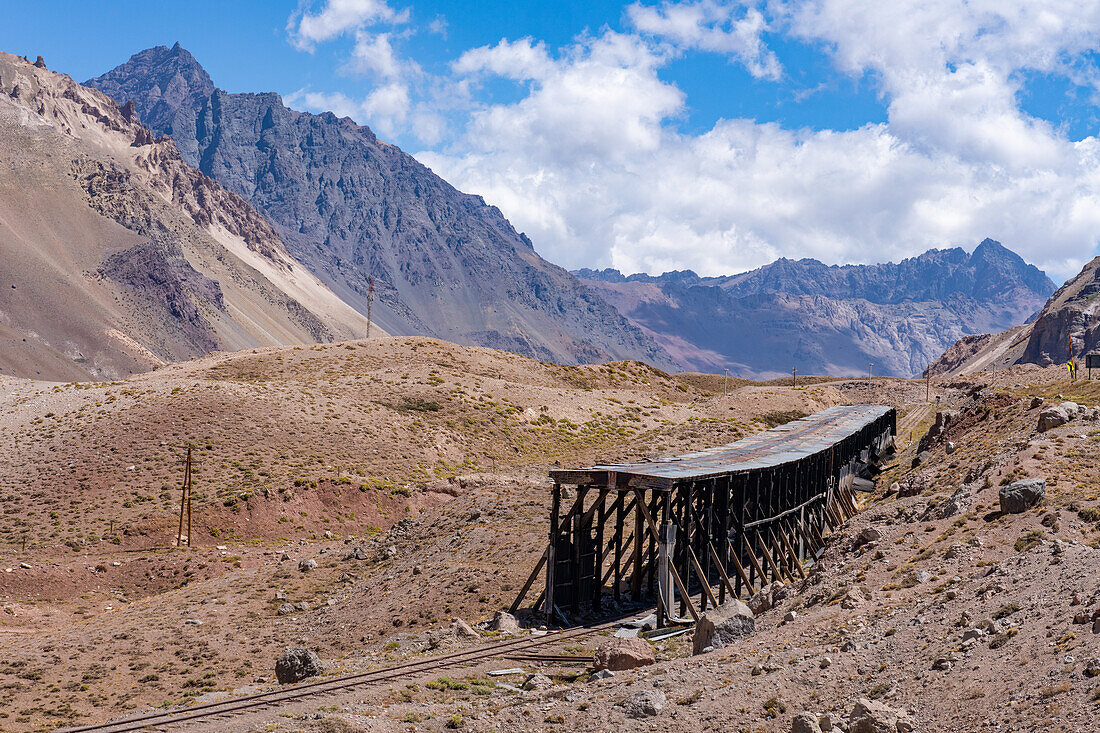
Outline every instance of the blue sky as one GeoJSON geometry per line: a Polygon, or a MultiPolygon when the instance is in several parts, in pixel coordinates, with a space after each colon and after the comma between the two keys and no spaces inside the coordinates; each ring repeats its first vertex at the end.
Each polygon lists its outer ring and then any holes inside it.
{"type": "Polygon", "coordinates": [[[85,3],[8,0],[0,33],[0,49],[45,58],[49,67],[82,80],[107,70],[145,47],[180,41],[227,91],[278,91],[297,109],[346,113],[419,158],[462,190],[482,194],[532,237],[540,252],[564,266],[614,266],[630,271],[692,268],[709,275],[748,269],[775,258],[810,256],[831,263],[879,261],[912,255],[931,247],[972,246],[992,236],[1061,279],[1075,273],[1095,252],[1100,235],[1100,148],[1096,141],[1100,5],[1058,0],[899,0],[889,3],[848,0],[690,0],[686,2],[388,2],[384,0],[317,0],[306,2],[85,3]]]}

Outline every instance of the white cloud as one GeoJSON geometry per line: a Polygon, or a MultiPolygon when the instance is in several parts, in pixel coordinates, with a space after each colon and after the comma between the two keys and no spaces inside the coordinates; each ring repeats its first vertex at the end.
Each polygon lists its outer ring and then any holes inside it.
{"type": "Polygon", "coordinates": [[[383,0],[326,0],[319,11],[312,12],[309,2],[304,1],[288,19],[287,30],[293,44],[301,50],[313,51],[317,43],[331,40],[350,31],[382,22],[400,24],[408,21],[408,11],[396,11],[383,0]]]}
{"type": "Polygon", "coordinates": [[[408,88],[401,83],[391,83],[374,90],[367,96],[362,105],[365,114],[373,127],[385,137],[394,137],[407,118],[411,104],[408,88]]]}
{"type": "MultiPolygon", "coordinates": [[[[289,107],[317,113],[330,111],[341,117],[350,117],[359,124],[367,124],[384,137],[392,138],[399,134],[413,109],[408,88],[396,82],[378,87],[358,102],[341,93],[323,93],[302,89],[287,95],[284,100],[289,107]]],[[[441,135],[438,120],[433,119],[430,113],[423,110],[416,110],[415,123],[425,134],[420,139],[438,141],[441,135]]]]}
{"type": "MultiPolygon", "coordinates": [[[[530,235],[541,253],[566,267],[597,266],[652,272],[689,267],[705,274],[726,274],[760,265],[779,256],[811,256],[830,263],[895,260],[933,247],[968,246],[992,236],[1057,276],[1070,276],[1091,256],[1100,235],[1100,144],[1094,137],[1072,142],[1054,125],[1026,114],[1019,105],[1023,71],[1057,74],[1097,87],[1087,51],[1100,45],[1100,4],[1081,5],[1059,0],[894,0],[809,0],[800,3],[695,0],[627,8],[633,32],[602,31],[555,50],[535,38],[508,39],[460,54],[445,73],[434,77],[392,52],[392,34],[358,25],[354,61],[381,83],[359,104],[344,96],[301,92],[290,96],[302,105],[356,115],[388,136],[415,135],[427,149],[416,156],[460,189],[481,194],[530,235]],[[818,45],[843,73],[873,80],[887,108],[887,122],[848,131],[789,129],[745,119],[720,120],[704,133],[687,135],[678,129],[690,100],[661,74],[672,59],[693,49],[726,55],[763,80],[782,78],[783,70],[766,41],[772,37],[818,45]],[[487,79],[516,81],[520,99],[503,104],[478,101],[487,79]]],[[[310,38],[331,33],[311,28],[310,38]]]]}
{"type": "Polygon", "coordinates": [[[363,118],[363,111],[362,104],[354,101],[342,93],[324,93],[300,89],[285,96],[283,101],[288,107],[315,112],[331,111],[339,117],[349,117],[358,122],[363,118]]]}
{"type": "Polygon", "coordinates": [[[782,67],[776,55],[766,47],[762,36],[769,28],[764,15],[755,2],[719,2],[715,0],[700,0],[696,2],[677,3],[665,1],[659,6],[647,6],[637,2],[627,8],[627,16],[638,31],[662,38],[683,49],[696,49],[728,55],[745,65],[754,77],[776,80],[782,76],[782,67]]]}
{"type": "MultiPolygon", "coordinates": [[[[752,268],[779,256],[811,256],[831,263],[900,259],[930,247],[971,246],[986,236],[997,238],[1057,275],[1069,276],[1091,255],[1100,233],[1100,170],[1095,137],[1073,144],[1046,122],[1022,113],[1014,74],[1022,67],[1051,71],[1074,67],[1073,55],[1092,44],[1093,34],[1034,12],[1001,13],[996,21],[954,22],[945,5],[924,13],[922,2],[906,6],[823,0],[777,19],[786,31],[828,46],[842,68],[858,76],[868,70],[879,76],[889,107],[889,122],[845,132],[784,129],[748,120],[723,120],[703,135],[681,135],[674,126],[686,106],[682,92],[658,76],[667,59],[659,48],[634,35],[611,33],[582,40],[555,59],[532,38],[468,51],[455,64],[456,72],[497,75],[531,82],[529,93],[518,103],[482,107],[472,115],[465,136],[442,150],[421,152],[418,157],[454,184],[496,203],[548,258],[569,267],[601,265],[653,272],[688,267],[712,275],[752,268]]],[[[699,2],[684,11],[668,4],[646,16],[632,9],[635,24],[647,30],[667,21],[662,36],[688,42],[699,25],[699,2]]]]}
{"type": "Polygon", "coordinates": [[[356,41],[348,68],[356,73],[371,74],[383,79],[395,79],[405,75],[406,65],[397,56],[390,42],[390,34],[386,33],[373,34],[359,30],[356,34],[356,41]]]}

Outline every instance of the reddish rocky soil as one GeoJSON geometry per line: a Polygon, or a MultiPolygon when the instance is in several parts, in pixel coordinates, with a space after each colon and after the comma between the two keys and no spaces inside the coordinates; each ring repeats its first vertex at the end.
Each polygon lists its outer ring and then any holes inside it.
{"type": "MultiPolygon", "coordinates": [[[[509,604],[543,548],[548,504],[546,471],[553,466],[678,453],[724,442],[831,404],[876,402],[900,407],[899,454],[858,516],[831,537],[823,558],[756,619],[756,632],[733,646],[692,658],[690,633],[656,644],[658,664],[590,682],[580,668],[522,664],[553,679],[548,690],[515,691],[523,677],[486,677],[503,662],[391,684],[214,721],[199,730],[711,730],[790,731],[793,715],[808,710],[843,722],[859,696],[910,712],[919,730],[1094,730],[1100,695],[1085,666],[1100,653],[1100,635],[1074,618],[1100,608],[1097,448],[1100,424],[1081,420],[1038,434],[1031,394],[1097,405],[1100,389],[1062,382],[1056,369],[1019,368],[998,377],[999,390],[974,393],[972,382],[936,383],[929,406],[923,381],[828,381],[800,387],[738,382],[725,397],[721,377],[665,375],[635,363],[564,367],[430,340],[388,338],[328,346],[215,355],[111,384],[50,384],[6,379],[0,387],[0,495],[0,691],[0,730],[40,730],[273,686],[274,659],[288,646],[315,648],[334,674],[431,654],[428,635],[458,617],[478,623],[509,604]],[[196,445],[193,547],[173,548],[183,444],[196,445]],[[1048,478],[1046,500],[1022,515],[998,513],[998,486],[1028,475],[1048,478]],[[918,469],[910,468],[916,442],[941,408],[961,411],[918,469]],[[660,691],[666,705],[652,718],[628,719],[620,702],[639,691],[660,691]],[[857,548],[854,537],[870,525],[882,536],[857,548]],[[993,631],[964,644],[963,633],[982,626],[993,631]],[[307,604],[279,616],[282,603],[307,604]],[[947,500],[961,487],[969,502],[947,500]]],[[[567,654],[588,654],[599,638],[560,647],[567,654]]]]}

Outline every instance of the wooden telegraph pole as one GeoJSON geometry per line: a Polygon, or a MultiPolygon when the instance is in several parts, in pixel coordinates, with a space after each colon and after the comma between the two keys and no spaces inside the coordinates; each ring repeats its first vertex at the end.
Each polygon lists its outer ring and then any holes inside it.
{"type": "Polygon", "coordinates": [[[869,363],[868,368],[868,387],[872,387],[872,371],[873,363],[869,363]]]}
{"type": "Polygon", "coordinates": [[[191,509],[192,465],[192,447],[188,445],[187,450],[179,519],[179,525],[177,535],[176,546],[181,546],[183,541],[185,520],[186,515],[186,543],[189,548],[192,544],[191,539],[192,530],[191,509]]]}
{"type": "Polygon", "coordinates": [[[792,387],[797,387],[797,367],[792,367],[792,387]]]}

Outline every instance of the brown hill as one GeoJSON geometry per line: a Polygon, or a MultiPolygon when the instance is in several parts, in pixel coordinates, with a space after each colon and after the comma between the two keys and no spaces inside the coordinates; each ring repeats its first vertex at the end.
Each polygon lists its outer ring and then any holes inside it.
{"type": "Polygon", "coordinates": [[[948,349],[928,370],[933,376],[962,374],[993,367],[1000,369],[1016,364],[1035,364],[1043,367],[1067,363],[1071,359],[1083,367],[1083,355],[1100,347],[1100,256],[1087,263],[1080,273],[1068,281],[1051,295],[1033,322],[998,333],[964,339],[948,349]]]}
{"type": "Polygon", "coordinates": [[[0,373],[57,379],[112,378],[213,351],[279,344],[310,343],[364,335],[366,320],[341,301],[287,253],[272,225],[241,199],[183,163],[171,139],[157,139],[136,120],[132,107],[119,108],[109,97],[16,56],[0,53],[0,257],[4,263],[0,290],[0,373]]]}

